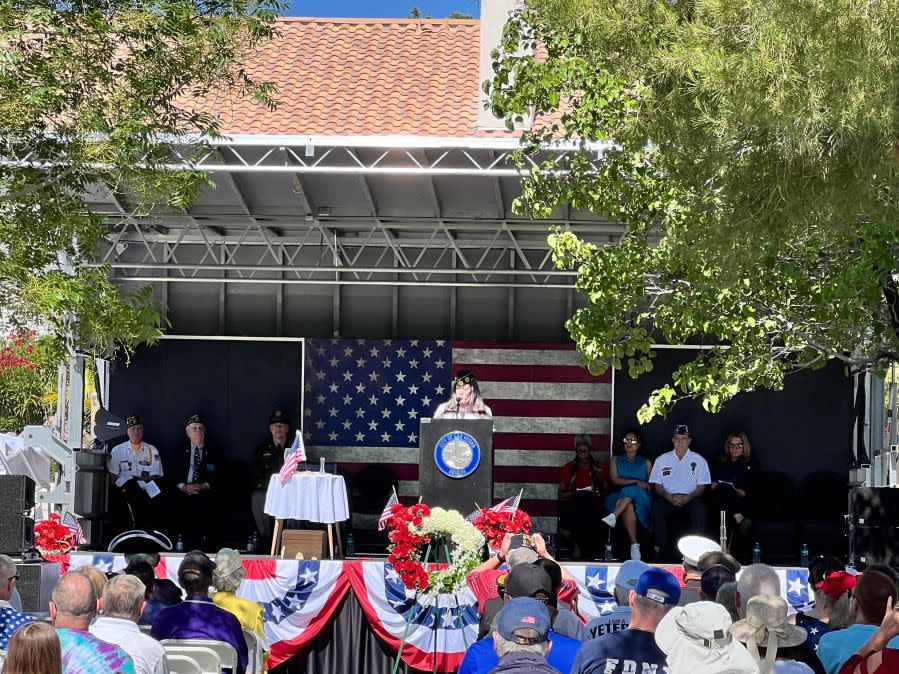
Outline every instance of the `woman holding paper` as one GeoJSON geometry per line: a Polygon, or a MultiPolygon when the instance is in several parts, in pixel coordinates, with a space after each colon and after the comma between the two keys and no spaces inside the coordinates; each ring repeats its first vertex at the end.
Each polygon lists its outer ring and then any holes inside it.
{"type": "Polygon", "coordinates": [[[608,490],[608,466],[603,462],[595,460],[592,456],[592,444],[589,434],[577,434],[574,439],[575,455],[574,459],[563,466],[560,473],[559,496],[559,532],[572,543],[572,557],[578,558],[595,559],[597,543],[600,539],[598,521],[603,512],[602,497],[608,490]]]}
{"type": "Polygon", "coordinates": [[[717,506],[717,510],[726,512],[728,528],[734,530],[734,538],[731,546],[732,550],[749,545],[752,522],[751,517],[751,505],[752,481],[757,468],[752,455],[752,447],[744,431],[730,433],[725,443],[724,451],[712,468],[712,480],[710,487],[717,506]]]}

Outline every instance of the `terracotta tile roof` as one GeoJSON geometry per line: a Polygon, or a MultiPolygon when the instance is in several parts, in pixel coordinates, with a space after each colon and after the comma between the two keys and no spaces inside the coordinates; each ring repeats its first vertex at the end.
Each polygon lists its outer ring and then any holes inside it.
{"type": "Polygon", "coordinates": [[[279,37],[263,46],[249,72],[256,78],[277,84],[279,106],[273,113],[249,101],[216,104],[225,134],[375,135],[470,136],[507,136],[505,131],[488,132],[476,130],[479,95],[479,20],[353,19],[287,18],[278,21],[279,37]]]}

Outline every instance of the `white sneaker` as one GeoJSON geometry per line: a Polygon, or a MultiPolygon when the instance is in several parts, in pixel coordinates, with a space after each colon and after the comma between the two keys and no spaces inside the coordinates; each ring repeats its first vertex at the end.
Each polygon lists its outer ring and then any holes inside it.
{"type": "Polygon", "coordinates": [[[616,527],[617,519],[614,513],[610,513],[610,514],[603,518],[602,517],[602,521],[610,527],[612,528],[616,527]]]}
{"type": "Polygon", "coordinates": [[[631,545],[630,555],[632,560],[641,560],[640,544],[636,543],[631,545]]]}

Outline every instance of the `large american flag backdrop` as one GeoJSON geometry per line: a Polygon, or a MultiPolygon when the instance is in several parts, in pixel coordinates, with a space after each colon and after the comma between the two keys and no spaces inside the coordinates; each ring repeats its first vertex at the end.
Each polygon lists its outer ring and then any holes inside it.
{"type": "Polygon", "coordinates": [[[311,461],[321,456],[340,464],[351,474],[372,463],[387,464],[396,474],[401,499],[418,497],[419,419],[431,416],[439,403],[448,400],[455,371],[468,368],[476,373],[483,397],[494,415],[494,494],[496,501],[523,492],[521,507],[535,519],[535,530],[553,531],[560,466],[573,458],[573,435],[588,432],[596,452],[610,450],[611,373],[593,377],[581,364],[573,345],[499,342],[400,340],[308,339],[305,348],[304,435],[311,461]]]}

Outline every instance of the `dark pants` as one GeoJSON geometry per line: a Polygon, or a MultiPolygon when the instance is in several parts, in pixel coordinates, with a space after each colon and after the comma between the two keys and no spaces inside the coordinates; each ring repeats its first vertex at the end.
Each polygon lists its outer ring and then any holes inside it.
{"type": "Polygon", "coordinates": [[[216,512],[213,503],[213,495],[211,491],[202,491],[193,495],[188,495],[178,489],[176,502],[178,510],[174,519],[176,535],[182,535],[185,545],[185,551],[192,549],[200,549],[206,551],[214,551],[218,549],[219,535],[219,525],[218,518],[221,514],[216,512]]]}
{"type": "Polygon", "coordinates": [[[580,548],[582,559],[593,560],[601,549],[608,530],[601,522],[601,518],[606,514],[602,499],[599,495],[591,491],[576,491],[568,502],[560,502],[559,515],[559,528],[569,531],[572,536],[572,542],[580,548]]]}
{"type": "Polygon", "coordinates": [[[690,532],[699,535],[705,535],[707,526],[707,508],[702,498],[698,497],[693,499],[683,506],[676,507],[663,498],[656,498],[653,504],[653,519],[655,530],[655,537],[656,545],[664,551],[670,544],[670,538],[672,521],[676,519],[684,519],[688,514],[690,522],[690,532]]]}
{"type": "MultiPolygon", "coordinates": [[[[131,528],[140,529],[150,532],[160,528],[165,518],[165,508],[166,492],[164,491],[151,499],[146,491],[140,487],[137,479],[130,479],[120,488],[120,492],[129,512],[131,528]]],[[[160,479],[156,485],[163,489],[163,484],[160,479]]]]}

